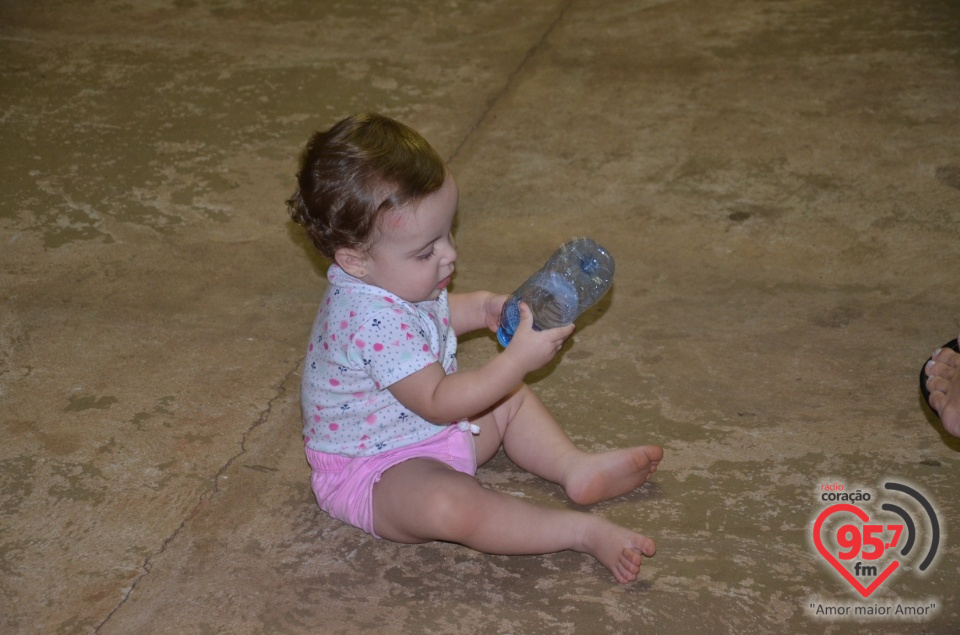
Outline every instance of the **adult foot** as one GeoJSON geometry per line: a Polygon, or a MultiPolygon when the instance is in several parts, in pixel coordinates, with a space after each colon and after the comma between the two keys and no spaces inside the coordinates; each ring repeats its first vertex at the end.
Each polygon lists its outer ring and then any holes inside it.
{"type": "Polygon", "coordinates": [[[927,376],[926,387],[929,392],[929,405],[937,412],[944,428],[951,434],[960,438],[960,354],[949,348],[945,347],[936,351],[926,365],[924,369],[927,376]]]}
{"type": "Polygon", "coordinates": [[[564,481],[564,485],[567,495],[573,502],[586,505],[609,499],[632,491],[640,486],[656,471],[663,456],[662,447],[649,445],[593,454],[586,453],[570,468],[564,481]]]}

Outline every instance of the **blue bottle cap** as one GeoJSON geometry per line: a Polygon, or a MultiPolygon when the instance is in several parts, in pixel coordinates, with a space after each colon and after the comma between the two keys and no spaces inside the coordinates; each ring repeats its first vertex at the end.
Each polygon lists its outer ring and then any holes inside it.
{"type": "Polygon", "coordinates": [[[504,306],[502,310],[502,314],[500,326],[497,332],[497,338],[501,345],[505,347],[508,345],[520,322],[520,312],[519,301],[515,298],[510,298],[504,306]]]}

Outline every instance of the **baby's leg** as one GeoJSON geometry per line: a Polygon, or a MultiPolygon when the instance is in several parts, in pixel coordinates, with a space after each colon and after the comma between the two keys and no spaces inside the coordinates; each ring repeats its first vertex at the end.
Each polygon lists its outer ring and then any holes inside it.
{"type": "Polygon", "coordinates": [[[960,436],[960,355],[949,348],[943,348],[936,353],[925,369],[928,376],[926,386],[930,393],[929,402],[931,406],[938,414],[946,430],[954,436],[960,436]]]}
{"type": "Polygon", "coordinates": [[[476,479],[431,459],[413,459],[386,470],[374,489],[374,527],[379,536],[398,542],[417,543],[437,540],[457,543],[485,553],[504,555],[531,555],[571,550],[590,554],[610,570],[619,583],[629,583],[637,578],[643,556],[654,556],[656,546],[651,539],[593,515],[577,511],[543,508],[503,493],[484,488],[476,479]]]}
{"type": "Polygon", "coordinates": [[[642,485],[656,470],[663,455],[662,447],[654,446],[639,446],[595,454],[582,451],[575,446],[536,395],[526,385],[522,385],[478,422],[482,432],[477,440],[478,460],[480,465],[493,457],[502,442],[505,452],[514,463],[537,476],[562,485],[572,501],[581,504],[591,504],[627,493],[642,485]]]}

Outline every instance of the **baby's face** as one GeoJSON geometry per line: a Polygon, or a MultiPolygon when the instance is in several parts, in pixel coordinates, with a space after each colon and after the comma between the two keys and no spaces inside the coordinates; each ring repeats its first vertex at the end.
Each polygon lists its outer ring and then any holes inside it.
{"type": "Polygon", "coordinates": [[[387,215],[382,222],[379,239],[366,256],[364,281],[384,289],[409,302],[417,302],[435,299],[450,282],[457,256],[452,231],[458,208],[458,188],[452,176],[448,175],[437,192],[387,215]]]}

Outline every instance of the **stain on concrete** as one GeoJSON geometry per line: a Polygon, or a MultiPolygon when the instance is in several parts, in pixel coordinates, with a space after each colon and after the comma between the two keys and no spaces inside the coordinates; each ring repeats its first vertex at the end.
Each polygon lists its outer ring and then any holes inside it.
{"type": "Polygon", "coordinates": [[[104,476],[101,470],[91,462],[79,463],[56,462],[46,466],[50,471],[50,484],[47,489],[47,494],[56,502],[60,502],[65,499],[95,505],[102,502],[107,493],[104,488],[104,476]]]}
{"type": "Polygon", "coordinates": [[[93,409],[106,410],[119,401],[117,397],[111,396],[82,395],[84,396],[73,396],[69,397],[69,403],[63,410],[63,412],[78,412],[93,409]]]}
{"type": "Polygon", "coordinates": [[[960,166],[950,165],[936,167],[936,179],[941,183],[955,189],[960,189],[960,166]]]}

